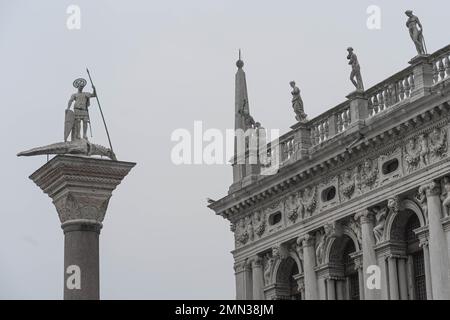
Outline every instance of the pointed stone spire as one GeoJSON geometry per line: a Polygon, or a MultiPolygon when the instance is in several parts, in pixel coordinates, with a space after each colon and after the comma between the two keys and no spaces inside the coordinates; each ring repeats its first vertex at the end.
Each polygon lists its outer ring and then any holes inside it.
{"type": "Polygon", "coordinates": [[[244,63],[241,59],[241,51],[239,48],[239,58],[236,64],[238,69],[236,73],[235,80],[235,129],[242,129],[245,131],[247,128],[245,121],[245,116],[250,114],[249,110],[248,97],[245,72],[243,70],[244,63]]]}

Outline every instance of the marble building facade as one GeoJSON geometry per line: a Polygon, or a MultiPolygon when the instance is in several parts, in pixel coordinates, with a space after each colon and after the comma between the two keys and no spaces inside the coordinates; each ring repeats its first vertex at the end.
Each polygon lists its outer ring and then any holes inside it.
{"type": "MultiPolygon", "coordinates": [[[[233,163],[233,181],[227,196],[210,204],[209,208],[230,222],[235,241],[233,252],[237,299],[321,299],[325,300],[370,299],[408,300],[423,299],[450,299],[450,163],[449,159],[450,81],[450,45],[430,54],[419,55],[409,62],[409,66],[370,88],[351,93],[344,102],[312,119],[297,122],[279,141],[280,167],[274,175],[261,175],[262,164],[233,163]]],[[[235,128],[248,129],[246,118],[250,115],[243,62],[239,59],[236,77],[235,128]]],[[[269,144],[268,154],[276,147],[269,144]]]]}

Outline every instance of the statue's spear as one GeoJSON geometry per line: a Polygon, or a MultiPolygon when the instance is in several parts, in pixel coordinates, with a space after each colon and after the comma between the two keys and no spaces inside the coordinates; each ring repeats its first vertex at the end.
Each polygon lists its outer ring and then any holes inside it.
{"type": "MultiPolygon", "coordinates": [[[[109,143],[109,145],[112,152],[113,150],[113,149],[109,133],[107,126],[102,110],[98,95],[96,91],[96,98],[97,102],[102,118],[106,132],[109,143]]],[[[87,73],[92,87],[95,88],[88,68],[86,68],[87,73]]]]}

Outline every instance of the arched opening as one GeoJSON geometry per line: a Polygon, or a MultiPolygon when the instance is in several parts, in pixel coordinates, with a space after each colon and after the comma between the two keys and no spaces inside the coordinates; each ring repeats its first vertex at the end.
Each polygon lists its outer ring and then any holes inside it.
{"type": "Polygon", "coordinates": [[[299,268],[296,262],[292,257],[288,257],[282,261],[278,269],[276,279],[276,295],[277,299],[288,300],[302,300],[302,293],[298,285],[299,276],[299,268]]]}
{"type": "Polygon", "coordinates": [[[332,273],[340,275],[340,279],[330,283],[326,286],[332,285],[336,286],[333,289],[327,288],[328,291],[332,289],[335,293],[334,296],[339,300],[360,300],[360,282],[358,270],[355,267],[355,262],[352,256],[356,251],[356,247],[354,241],[349,236],[344,234],[342,237],[335,239],[332,245],[330,253],[330,263],[333,267],[332,273]]]}
{"type": "Polygon", "coordinates": [[[419,245],[419,240],[414,232],[414,230],[420,227],[420,221],[418,217],[412,210],[406,209],[398,214],[394,219],[390,233],[390,239],[404,244],[404,258],[400,257],[390,262],[396,266],[397,276],[389,280],[389,286],[394,286],[399,293],[399,297],[391,297],[391,299],[427,300],[426,287],[426,279],[424,253],[422,248],[419,245]]]}

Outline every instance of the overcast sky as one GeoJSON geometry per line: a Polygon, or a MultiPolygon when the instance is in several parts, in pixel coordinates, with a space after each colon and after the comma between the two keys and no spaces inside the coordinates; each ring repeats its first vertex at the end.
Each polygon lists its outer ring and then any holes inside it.
{"type": "MultiPolygon", "coordinates": [[[[448,1],[309,1],[224,1],[123,1],[83,1],[79,0],[39,1],[0,0],[0,90],[2,117],[1,134],[1,161],[0,298],[61,299],[63,290],[63,233],[52,201],[27,177],[46,162],[46,157],[16,158],[16,152],[62,140],[64,110],[74,89],[71,84],[75,78],[86,77],[86,65],[91,69],[118,158],[139,163],[113,194],[101,234],[101,298],[106,299],[234,299],[233,239],[229,223],[206,208],[206,197],[217,199],[226,195],[232,176],[231,167],[224,165],[173,165],[169,154],[175,143],[170,140],[171,133],[178,128],[193,129],[195,119],[203,121],[203,128],[234,128],[234,77],[238,48],[242,48],[248,85],[250,112],[267,128],[278,128],[283,134],[295,121],[290,102],[289,80],[295,80],[302,91],[306,112],[311,118],[340,103],[353,88],[348,78],[350,71],[346,58],[348,46],[353,46],[359,58],[366,88],[406,67],[416,51],[405,26],[405,9],[413,9],[423,22],[428,50],[432,52],[448,44],[448,21],[450,6],[448,1]],[[66,8],[73,3],[81,8],[81,30],[68,30],[66,8]],[[368,30],[366,8],[377,4],[381,10],[381,30],[368,30]]],[[[108,145],[97,105],[93,100],[90,110],[95,143],[108,145]]]]}

